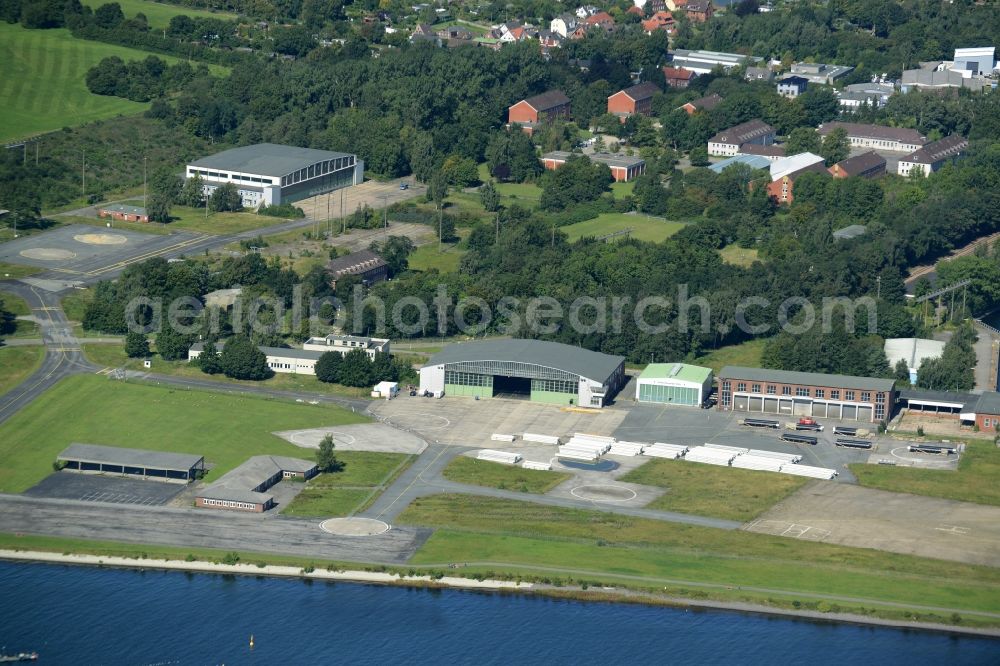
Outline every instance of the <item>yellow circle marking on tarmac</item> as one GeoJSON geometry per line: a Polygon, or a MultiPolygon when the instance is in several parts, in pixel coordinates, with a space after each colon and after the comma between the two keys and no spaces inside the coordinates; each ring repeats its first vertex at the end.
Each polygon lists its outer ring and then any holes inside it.
{"type": "Polygon", "coordinates": [[[74,239],[79,242],[92,245],[119,245],[127,243],[128,239],[124,236],[119,234],[99,233],[83,234],[75,235],[74,239]]]}
{"type": "Polygon", "coordinates": [[[71,259],[78,255],[68,250],[53,248],[29,248],[18,253],[23,257],[32,259],[50,261],[66,260],[71,259]]]}

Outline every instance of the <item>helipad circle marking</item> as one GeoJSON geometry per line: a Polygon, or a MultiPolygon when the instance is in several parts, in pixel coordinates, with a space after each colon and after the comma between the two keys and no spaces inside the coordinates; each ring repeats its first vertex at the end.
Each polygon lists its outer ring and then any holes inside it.
{"type": "Polygon", "coordinates": [[[50,261],[67,260],[77,257],[76,253],[64,249],[50,248],[30,248],[19,252],[20,256],[27,258],[39,260],[50,261]]]}
{"type": "Polygon", "coordinates": [[[289,439],[295,444],[302,446],[310,446],[316,442],[311,441],[317,434],[322,433],[323,436],[329,435],[333,437],[335,444],[340,444],[345,446],[349,446],[356,443],[356,438],[349,434],[336,431],[326,431],[322,429],[311,429],[313,430],[300,431],[292,434],[289,439]]]}
{"type": "Polygon", "coordinates": [[[87,234],[74,235],[74,240],[85,244],[96,245],[119,245],[127,243],[128,239],[124,236],[119,234],[101,233],[91,233],[87,234]]]}
{"type": "Polygon", "coordinates": [[[934,459],[930,459],[922,457],[902,455],[896,451],[903,451],[906,453],[910,453],[907,446],[902,446],[891,449],[890,454],[899,459],[908,462],[916,462],[925,465],[947,465],[952,462],[957,458],[934,459]]]}
{"type": "Polygon", "coordinates": [[[573,496],[587,501],[613,503],[618,502],[627,502],[637,498],[637,493],[633,490],[624,486],[605,484],[585,484],[571,489],[570,492],[573,496]],[[617,498],[587,496],[586,489],[597,489],[602,488],[611,489],[615,491],[624,491],[630,494],[630,496],[617,498]]]}
{"type": "Polygon", "coordinates": [[[404,421],[412,417],[427,417],[431,419],[436,419],[443,422],[437,425],[414,425],[410,423],[405,424],[410,427],[423,430],[443,430],[451,425],[451,421],[443,416],[422,412],[418,412],[399,417],[396,420],[404,421]]]}
{"type": "Polygon", "coordinates": [[[380,520],[354,517],[334,518],[325,520],[320,524],[320,528],[329,534],[339,536],[374,536],[382,534],[390,530],[390,525],[380,520]]]}

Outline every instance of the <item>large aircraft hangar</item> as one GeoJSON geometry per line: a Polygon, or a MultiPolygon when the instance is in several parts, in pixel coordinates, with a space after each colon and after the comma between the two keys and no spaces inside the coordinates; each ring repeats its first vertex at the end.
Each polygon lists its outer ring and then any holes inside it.
{"type": "Polygon", "coordinates": [[[555,342],[518,339],[503,339],[461,343],[450,345],[434,356],[420,370],[420,390],[436,395],[488,398],[492,397],[523,398],[538,402],[599,408],[609,404],[614,395],[625,384],[624,357],[609,355],[555,342]]]}

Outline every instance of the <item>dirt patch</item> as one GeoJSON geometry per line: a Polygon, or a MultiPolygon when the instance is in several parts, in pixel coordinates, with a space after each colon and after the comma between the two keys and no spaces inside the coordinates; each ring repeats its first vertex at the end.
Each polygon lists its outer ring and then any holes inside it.
{"type": "Polygon", "coordinates": [[[85,234],[74,235],[74,240],[85,244],[96,245],[120,245],[125,244],[129,241],[125,236],[117,234],[99,233],[89,233],[85,234]]]}
{"type": "Polygon", "coordinates": [[[67,260],[75,258],[76,254],[68,250],[53,248],[30,248],[19,252],[20,255],[26,258],[47,261],[52,261],[67,260]]]}

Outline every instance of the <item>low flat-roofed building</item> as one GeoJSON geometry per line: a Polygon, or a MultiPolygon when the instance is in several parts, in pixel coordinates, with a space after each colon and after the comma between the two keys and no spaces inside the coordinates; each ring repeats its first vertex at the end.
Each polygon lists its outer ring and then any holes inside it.
{"type": "Polygon", "coordinates": [[[748,66],[745,71],[744,75],[747,80],[754,81],[765,81],[769,82],[773,81],[775,77],[775,73],[768,67],[748,66]]]}
{"type": "Polygon", "coordinates": [[[845,178],[855,176],[869,178],[880,177],[886,173],[886,160],[872,150],[859,155],[853,156],[835,164],[828,168],[829,173],[835,178],[845,178]]]}
{"type": "Polygon", "coordinates": [[[204,457],[199,455],[157,451],[78,443],[73,443],[57,456],[57,462],[61,463],[64,469],[76,471],[136,477],[172,481],[192,481],[205,472],[204,457]]]}
{"type": "Polygon", "coordinates": [[[364,285],[368,285],[383,281],[388,278],[388,264],[377,254],[369,250],[360,250],[331,260],[324,266],[331,279],[331,284],[335,289],[338,280],[348,276],[358,276],[364,285]]]}
{"type": "Polygon", "coordinates": [[[808,82],[818,84],[831,85],[839,79],[853,71],[855,67],[818,63],[812,63],[800,62],[792,65],[791,69],[791,73],[798,76],[806,78],[808,82]]]}
{"type": "Polygon", "coordinates": [[[283,479],[296,477],[308,480],[318,473],[318,466],[312,461],[289,457],[264,455],[251,457],[244,463],[223,475],[216,481],[198,492],[195,502],[197,507],[255,512],[262,512],[274,507],[274,497],[266,491],[283,479]]]}
{"type": "Polygon", "coordinates": [[[863,235],[867,232],[867,228],[865,225],[855,224],[837,230],[832,233],[833,238],[840,240],[849,240],[863,235]]]}
{"type": "Polygon", "coordinates": [[[944,342],[931,339],[911,338],[891,338],[885,340],[884,351],[888,360],[890,367],[894,368],[902,360],[906,362],[909,373],[910,384],[916,384],[920,366],[926,359],[936,359],[941,357],[945,346],[944,342]]]}
{"type": "Polygon", "coordinates": [[[708,141],[708,154],[715,156],[733,156],[739,154],[741,145],[748,144],[771,145],[774,141],[776,133],[775,129],[760,119],[754,119],[719,132],[708,141]]]}
{"type": "Polygon", "coordinates": [[[241,196],[243,206],[248,208],[289,203],[360,183],[364,180],[364,163],[352,154],[267,143],[262,143],[228,150],[193,161],[186,166],[187,179],[199,174],[204,184],[205,195],[209,196],[223,183],[233,183],[241,196]]]}
{"type": "Polygon", "coordinates": [[[891,416],[894,404],[894,380],[888,379],[729,366],[725,366],[718,374],[719,395],[718,410],[735,411],[792,416],[806,416],[868,422],[883,422],[891,416]]]}
{"type": "Polygon", "coordinates": [[[98,208],[97,214],[100,219],[109,218],[114,220],[149,223],[149,217],[146,208],[136,206],[121,204],[110,204],[98,208]]]}
{"type": "Polygon", "coordinates": [[[668,54],[671,59],[671,65],[675,67],[682,67],[698,74],[709,74],[715,67],[720,67],[727,72],[737,66],[759,66],[764,58],[733,53],[720,52],[705,50],[676,49],[668,54]]]}
{"type": "Polygon", "coordinates": [[[351,351],[358,349],[364,350],[371,359],[377,353],[390,353],[390,340],[360,336],[330,334],[322,337],[310,337],[303,344],[303,350],[326,352],[335,351],[345,355],[351,351]]]}
{"type": "Polygon", "coordinates": [[[205,294],[204,300],[207,307],[227,308],[233,306],[239,298],[242,293],[241,287],[226,289],[220,289],[205,294]]]}
{"type": "Polygon", "coordinates": [[[994,391],[986,391],[977,398],[975,402],[964,409],[970,409],[971,413],[963,413],[959,416],[963,422],[972,420],[981,432],[994,433],[1000,430],[1000,394],[994,391]]]}
{"type": "Polygon", "coordinates": [[[844,129],[851,146],[856,147],[895,152],[911,152],[917,150],[927,142],[926,138],[914,129],[884,126],[878,125],[833,121],[820,125],[817,131],[824,138],[836,129],[844,129]]]}
{"type": "Polygon", "coordinates": [[[647,365],[636,381],[636,401],[641,402],[694,406],[701,405],[711,392],[713,385],[713,374],[711,368],[695,366],[682,363],[654,363],[647,365]]]}
{"type": "Polygon", "coordinates": [[[968,146],[968,141],[960,135],[955,134],[929,144],[901,158],[898,163],[898,175],[906,177],[918,170],[926,177],[941,168],[945,163],[954,159],[961,155],[968,146]]]}
{"type": "Polygon", "coordinates": [[[726,159],[711,165],[707,168],[716,173],[721,173],[728,167],[737,164],[745,164],[754,169],[768,169],[771,163],[770,159],[764,156],[744,154],[740,154],[726,159]]]}
{"type": "MultiPolygon", "coordinates": [[[[326,351],[285,348],[262,346],[257,347],[266,357],[267,366],[277,373],[315,375],[315,365],[326,351]]],[[[189,350],[188,360],[192,361],[200,357],[204,350],[205,342],[195,342],[189,350]]],[[[224,341],[215,342],[217,351],[221,353],[225,345],[224,341]]]]}
{"type": "Polygon", "coordinates": [[[640,157],[606,153],[595,153],[586,155],[561,151],[553,151],[542,155],[542,164],[546,169],[553,170],[557,169],[574,157],[578,158],[587,157],[593,162],[605,164],[609,167],[616,182],[629,182],[645,172],[645,161],[640,157]]]}
{"type": "Polygon", "coordinates": [[[920,68],[902,71],[901,89],[904,93],[914,89],[964,88],[979,92],[985,89],[994,89],[998,86],[996,79],[976,76],[967,78],[963,77],[962,73],[951,69],[933,69],[920,68]]]}
{"type": "Polygon", "coordinates": [[[897,92],[893,83],[885,83],[873,82],[869,83],[852,84],[845,86],[838,98],[838,102],[843,109],[854,111],[866,105],[872,108],[879,108],[884,107],[890,97],[897,92]]]}

